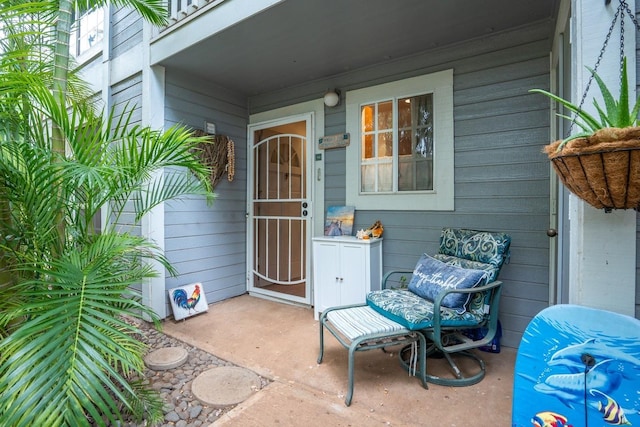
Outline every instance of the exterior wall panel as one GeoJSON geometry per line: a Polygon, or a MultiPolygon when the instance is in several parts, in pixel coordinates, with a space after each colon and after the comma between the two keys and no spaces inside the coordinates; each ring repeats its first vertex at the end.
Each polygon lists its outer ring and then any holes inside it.
{"type": "MultiPolygon", "coordinates": [[[[141,120],[141,112],[140,108],[142,91],[141,79],[141,75],[137,75],[113,85],[111,89],[111,104],[117,117],[125,112],[133,111],[131,119],[131,125],[139,124],[141,120]]],[[[121,224],[123,230],[131,233],[137,236],[141,236],[141,227],[139,223],[135,224],[135,217],[132,203],[129,203],[125,208],[124,214],[119,219],[119,224],[121,224]]]]}
{"type": "Polygon", "coordinates": [[[130,8],[119,8],[112,14],[112,30],[111,57],[115,57],[119,56],[124,52],[143,42],[143,37],[142,33],[143,27],[143,21],[139,14],[130,8]]]}
{"type": "MultiPolygon", "coordinates": [[[[202,130],[206,121],[215,123],[217,134],[229,136],[235,142],[236,172],[234,180],[229,183],[226,173],[214,189],[216,197],[212,205],[208,206],[202,198],[194,198],[170,202],[165,205],[165,254],[178,271],[178,277],[166,277],[166,289],[196,282],[202,282],[209,303],[246,293],[246,178],[246,132],[248,121],[248,113],[245,98],[225,89],[186,75],[177,75],[166,70],[165,127],[179,124],[202,130]]],[[[167,299],[167,314],[171,312],[167,299]]]]}

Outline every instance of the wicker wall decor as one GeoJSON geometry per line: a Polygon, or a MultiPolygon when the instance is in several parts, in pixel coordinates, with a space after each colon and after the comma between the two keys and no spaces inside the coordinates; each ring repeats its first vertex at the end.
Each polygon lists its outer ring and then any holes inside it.
{"type": "Polygon", "coordinates": [[[201,142],[198,146],[198,153],[202,162],[211,169],[210,179],[212,187],[215,187],[226,170],[228,181],[233,181],[235,170],[235,160],[234,143],[229,137],[222,135],[210,135],[200,130],[196,130],[192,133],[197,137],[207,137],[205,142],[201,142]]]}
{"type": "Polygon", "coordinates": [[[597,209],[638,209],[640,202],[640,127],[630,127],[626,128],[607,128],[599,130],[589,137],[575,139],[569,142],[559,151],[557,149],[562,141],[557,141],[545,147],[545,151],[562,182],[571,192],[597,209]]]}

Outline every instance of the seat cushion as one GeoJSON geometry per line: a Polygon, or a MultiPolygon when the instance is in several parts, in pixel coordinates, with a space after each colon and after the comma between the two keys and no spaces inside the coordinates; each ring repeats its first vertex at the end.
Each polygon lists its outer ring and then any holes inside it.
{"type": "Polygon", "coordinates": [[[379,334],[409,333],[409,331],[400,324],[380,314],[368,306],[360,306],[329,311],[326,318],[346,337],[352,341],[363,336],[379,334]]]}
{"type": "MultiPolygon", "coordinates": [[[[487,271],[459,267],[451,264],[447,264],[433,258],[426,254],[423,254],[416,265],[411,279],[408,286],[408,290],[423,298],[433,302],[441,292],[451,289],[470,289],[485,283],[485,279],[487,275],[487,271]]],[[[459,315],[463,313],[472,294],[458,293],[449,293],[441,301],[442,306],[456,310],[459,315]]]]}
{"type": "MultiPolygon", "coordinates": [[[[367,303],[373,310],[411,330],[419,330],[433,327],[433,303],[407,290],[401,289],[384,289],[370,292],[367,296],[367,303]]],[[[482,294],[474,294],[467,311],[461,314],[450,308],[441,307],[441,325],[447,327],[473,327],[483,321],[484,314],[483,312],[484,302],[482,294]]]]}

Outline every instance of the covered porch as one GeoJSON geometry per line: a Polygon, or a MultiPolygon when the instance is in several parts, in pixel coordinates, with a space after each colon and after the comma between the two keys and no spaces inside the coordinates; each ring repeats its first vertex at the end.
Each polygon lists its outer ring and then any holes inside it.
{"type": "MultiPolygon", "coordinates": [[[[398,348],[390,348],[388,353],[378,350],[363,352],[356,355],[354,400],[349,408],[344,406],[344,398],[347,388],[347,351],[331,336],[325,336],[325,356],[322,364],[316,363],[319,347],[319,326],[311,309],[271,301],[245,295],[209,305],[209,312],[176,322],[168,318],[163,324],[163,332],[271,380],[270,384],[220,418],[214,425],[229,426],[317,426],[322,425],[343,426],[374,425],[403,426],[431,425],[446,426],[462,426],[478,424],[478,420],[491,425],[510,425],[513,377],[516,349],[503,347],[499,354],[480,353],[487,365],[487,376],[474,386],[455,388],[430,384],[428,390],[423,389],[418,379],[409,376],[399,363],[398,348]]],[[[446,368],[443,359],[428,359],[426,371],[433,373],[446,368]]]]}
{"type": "MultiPolygon", "coordinates": [[[[163,241],[166,255],[180,271],[180,277],[159,277],[157,285],[166,289],[201,280],[209,302],[220,301],[255,289],[252,263],[258,251],[244,243],[255,240],[250,225],[256,216],[249,193],[254,179],[249,126],[313,113],[313,126],[307,136],[313,143],[306,158],[312,183],[309,192],[315,229],[309,226],[305,249],[307,271],[312,263],[311,238],[322,235],[321,226],[327,206],[356,204],[355,229],[365,228],[378,219],[385,225],[383,270],[411,268],[421,252],[433,253],[442,227],[459,227],[506,232],[513,236],[513,257],[500,277],[506,285],[500,309],[505,345],[515,349],[529,320],[548,305],[571,302],[633,313],[636,308],[636,212],[603,213],[574,203],[565,190],[557,185],[541,146],[562,133],[547,100],[528,92],[535,87],[580,94],[585,82],[584,65],[592,65],[591,52],[597,52],[610,21],[602,18],[603,11],[612,16],[614,9],[594,0],[577,2],[551,0],[517,5],[499,0],[480,5],[461,2],[411,2],[401,9],[386,1],[331,2],[260,1],[226,0],[206,2],[171,3],[177,22],[149,38],[148,77],[142,92],[144,116],[161,127],[181,123],[199,130],[206,123],[214,123],[218,133],[234,138],[239,168],[234,182],[222,182],[216,189],[218,197],[212,209],[196,202],[167,208],[155,217],[166,221],[150,229],[161,230],[155,240],[163,241]],[[390,203],[371,206],[351,202],[353,171],[359,168],[348,148],[321,150],[315,143],[319,137],[351,133],[353,147],[357,137],[346,117],[356,109],[349,99],[357,91],[448,70],[453,70],[452,98],[453,136],[442,139],[453,148],[453,164],[452,179],[453,208],[417,208],[390,203]],[[324,92],[338,88],[341,102],[332,108],[321,103],[324,92]],[[616,289],[603,297],[601,282],[616,289]],[[569,33],[571,19],[579,32],[569,33]],[[599,35],[583,40],[582,33],[599,35]],[[613,242],[603,253],[603,242],[613,242]],[[615,284],[608,282],[615,271],[615,284]]],[[[165,295],[148,291],[159,299],[152,306],[163,316],[171,315],[165,295]]],[[[308,273],[306,303],[311,304],[312,279],[308,273]]],[[[609,61],[618,54],[611,48],[604,60],[609,61]]],[[[636,49],[628,39],[626,49],[636,49]]]]}

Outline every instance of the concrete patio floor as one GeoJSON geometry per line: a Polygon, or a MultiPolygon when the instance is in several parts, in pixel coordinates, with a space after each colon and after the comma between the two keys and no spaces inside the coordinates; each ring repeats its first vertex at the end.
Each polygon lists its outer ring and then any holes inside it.
{"type": "MultiPolygon", "coordinates": [[[[216,421],[215,426],[235,427],[282,426],[466,426],[482,424],[504,426],[511,425],[511,410],[513,375],[516,350],[504,347],[500,354],[480,353],[487,365],[487,376],[478,384],[466,387],[446,387],[432,384],[425,390],[418,379],[410,376],[399,364],[398,347],[393,348],[393,354],[373,350],[356,354],[354,395],[350,408],[343,405],[347,387],[347,352],[329,333],[325,334],[325,354],[322,364],[317,364],[319,345],[319,325],[310,309],[244,295],[210,305],[208,312],[180,321],[166,320],[163,325],[165,333],[272,380],[270,384],[216,421]]],[[[433,373],[447,369],[443,359],[428,359],[427,372],[433,373]]]]}

